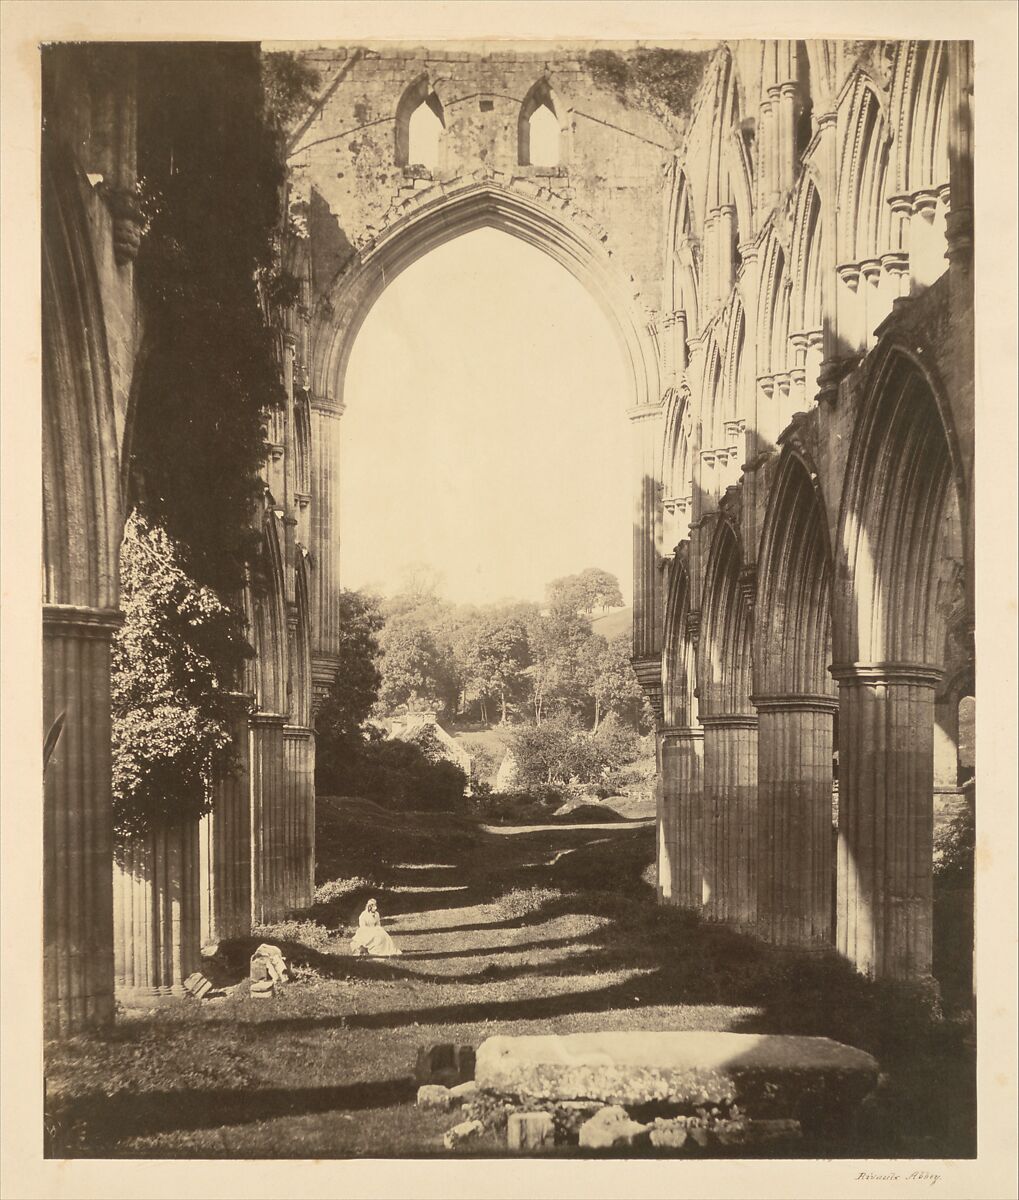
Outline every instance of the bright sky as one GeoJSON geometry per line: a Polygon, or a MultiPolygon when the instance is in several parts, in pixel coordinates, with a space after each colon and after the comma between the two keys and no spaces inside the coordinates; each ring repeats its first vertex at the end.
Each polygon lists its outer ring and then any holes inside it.
{"type": "Polygon", "coordinates": [[[621,351],[606,315],[582,285],[546,254],[501,231],[483,229],[458,237],[420,259],[389,284],[363,324],[350,358],[344,396],[341,474],[341,569],[345,585],[392,591],[406,565],[425,562],[441,573],[443,594],[453,601],[482,603],[507,598],[542,599],[547,580],[595,565],[616,573],[628,602],[632,585],[630,434],[624,411],[632,402],[621,351]]]}

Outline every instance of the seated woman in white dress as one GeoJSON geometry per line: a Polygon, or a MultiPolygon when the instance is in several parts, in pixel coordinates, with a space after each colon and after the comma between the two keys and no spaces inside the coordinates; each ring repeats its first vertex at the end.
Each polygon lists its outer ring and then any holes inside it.
{"type": "Polygon", "coordinates": [[[359,927],[351,941],[351,950],[355,955],[392,956],[401,954],[390,935],[381,927],[381,921],[376,901],[370,898],[365,909],[359,916],[359,927]]]}

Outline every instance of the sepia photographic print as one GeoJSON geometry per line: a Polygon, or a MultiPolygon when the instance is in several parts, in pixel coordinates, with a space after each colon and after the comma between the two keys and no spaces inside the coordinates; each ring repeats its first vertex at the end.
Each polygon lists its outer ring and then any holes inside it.
{"type": "Polygon", "coordinates": [[[1014,115],[985,101],[980,48],[1016,31],[1010,5],[250,5],[179,6],[76,4],[9,7],[35,103],[4,128],[37,188],[22,231],[4,209],[5,256],[19,256],[38,348],[19,399],[4,386],[5,459],[19,457],[41,507],[37,544],[17,548],[37,595],[19,632],[22,691],[42,696],[3,751],[38,826],[5,829],[4,853],[40,909],[18,932],[40,968],[22,973],[5,925],[5,982],[40,1037],[16,1116],[24,1139],[3,1195],[775,1195],[1006,1197],[1014,1183],[1014,995],[992,973],[1014,959],[1014,799],[1014,701],[993,691],[1013,669],[1015,599],[978,619],[988,532],[1014,587],[1014,388],[996,393],[1009,416],[986,418],[983,322],[1015,356],[1015,309],[982,305],[981,240],[1015,251],[1015,210],[999,230],[979,219],[979,168],[1014,163],[1014,115]],[[1008,496],[999,533],[979,489],[996,460],[1008,496]],[[12,440],[13,407],[35,428],[38,442],[12,440]]]}

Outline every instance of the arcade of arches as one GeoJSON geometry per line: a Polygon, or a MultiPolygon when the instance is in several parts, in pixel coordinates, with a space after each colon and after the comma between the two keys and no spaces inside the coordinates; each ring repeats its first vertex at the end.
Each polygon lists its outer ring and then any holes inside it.
{"type": "Polygon", "coordinates": [[[219,788],[211,816],[115,853],[110,813],[109,642],[118,620],[117,557],[124,517],[121,487],[143,315],[134,276],[140,217],[131,202],[145,45],[111,48],[112,66],[67,46],[50,92],[43,170],[45,728],[63,721],[45,776],[45,948],[47,1028],[58,1032],[111,1020],[117,990],[178,991],[206,940],[237,935],[311,901],[314,854],[314,706],[336,673],[339,628],[338,461],[346,364],[360,324],[388,280],[431,249],[473,228],[496,227],[545,251],[573,273],[606,309],[626,359],[634,454],[634,666],[657,714],[659,766],[659,897],[783,946],[833,948],[874,977],[926,977],[931,964],[934,809],[971,801],[972,746],[965,736],[973,694],[973,343],[971,173],[971,47],[966,43],[739,42],[674,53],[686,72],[701,72],[686,112],[653,111],[606,82],[585,52],[400,48],[301,51],[320,74],[320,97],[291,132],[288,223],[280,253],[302,286],[298,304],[275,315],[286,403],[267,425],[262,529],[273,581],[269,596],[249,597],[252,711],[237,722],[238,774],[219,788]]]}

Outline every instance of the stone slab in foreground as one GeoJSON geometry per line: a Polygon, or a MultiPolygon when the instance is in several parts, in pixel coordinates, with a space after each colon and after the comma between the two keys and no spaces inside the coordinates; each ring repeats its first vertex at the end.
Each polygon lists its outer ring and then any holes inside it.
{"type": "Polygon", "coordinates": [[[654,1032],[636,1031],[488,1038],[477,1051],[475,1079],[480,1090],[503,1096],[554,1100],[583,1098],[631,1108],[646,1105],[661,1105],[685,1109],[736,1104],[751,1115],[791,1117],[844,1114],[853,1110],[876,1086],[879,1067],[875,1059],[861,1050],[819,1037],[702,1032],[654,1032]]]}

